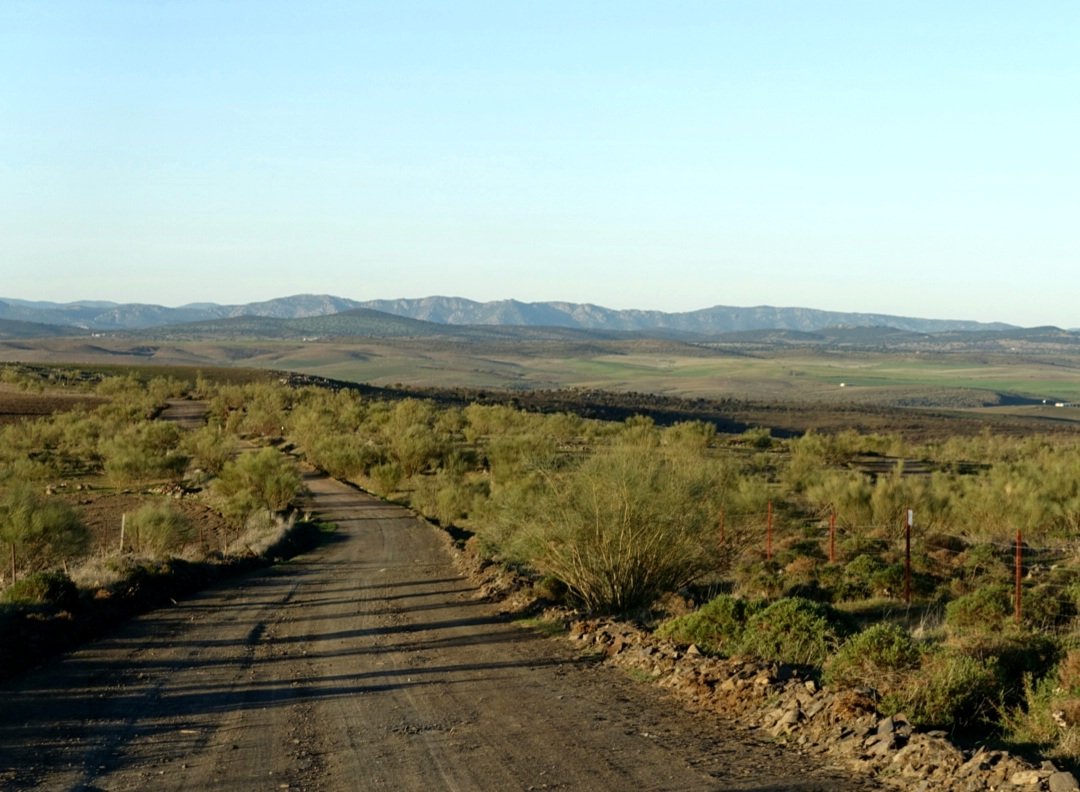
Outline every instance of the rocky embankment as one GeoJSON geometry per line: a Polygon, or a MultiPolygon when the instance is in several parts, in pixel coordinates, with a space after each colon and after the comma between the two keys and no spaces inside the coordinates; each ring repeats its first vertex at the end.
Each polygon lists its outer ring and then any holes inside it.
{"type": "Polygon", "coordinates": [[[602,652],[610,663],[653,679],[693,709],[722,714],[749,727],[760,728],[804,754],[820,756],[881,781],[882,785],[917,791],[980,792],[987,789],[1002,792],[1069,792],[1080,788],[1075,776],[1047,761],[1036,767],[1007,752],[982,748],[960,749],[942,732],[916,732],[903,716],[883,717],[876,711],[870,691],[824,689],[796,668],[753,660],[706,657],[693,646],[681,649],[631,625],[603,620],[582,620],[571,623],[570,640],[602,652]]]}

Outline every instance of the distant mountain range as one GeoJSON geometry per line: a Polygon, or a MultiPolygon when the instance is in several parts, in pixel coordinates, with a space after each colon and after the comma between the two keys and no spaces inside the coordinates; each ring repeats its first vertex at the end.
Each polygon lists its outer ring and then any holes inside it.
{"type": "MultiPolygon", "coordinates": [[[[222,320],[233,335],[246,326],[256,334],[260,329],[272,335],[273,322],[250,321],[260,319],[299,320],[348,314],[353,319],[344,323],[355,328],[358,315],[370,323],[382,316],[382,322],[394,335],[423,334],[423,323],[472,327],[559,328],[564,330],[609,333],[653,334],[705,338],[731,333],[768,330],[816,333],[828,328],[884,327],[916,333],[931,333],[1016,330],[1012,324],[926,319],[880,314],[832,312],[805,308],[760,306],[752,307],[717,306],[690,312],[672,313],[644,310],[614,310],[595,305],[560,302],[527,303],[514,300],[480,302],[454,297],[360,301],[327,295],[300,295],[235,306],[201,303],[172,308],[156,305],[86,301],[59,303],[0,298],[0,336],[8,338],[144,330],[167,327],[175,331],[194,323],[202,324],[200,336],[222,320]],[[393,317],[419,321],[414,325],[393,321],[393,317]]],[[[311,333],[333,332],[329,322],[312,322],[311,333]]]]}
{"type": "Polygon", "coordinates": [[[38,302],[0,297],[0,319],[65,326],[86,331],[108,331],[131,330],[246,316],[288,319],[335,314],[362,306],[355,301],[330,296],[298,295],[269,301],[235,305],[220,305],[212,303],[190,304],[175,308],[149,304],[131,303],[123,304],[99,301],[81,301],[69,303],[38,302]]]}

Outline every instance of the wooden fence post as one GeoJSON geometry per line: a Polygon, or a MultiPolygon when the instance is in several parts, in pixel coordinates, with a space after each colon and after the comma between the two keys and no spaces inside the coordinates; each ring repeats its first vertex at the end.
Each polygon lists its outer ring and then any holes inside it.
{"type": "Polygon", "coordinates": [[[836,537],[836,513],[834,509],[830,515],[829,551],[829,563],[836,563],[835,541],[836,537]]]}
{"type": "Polygon", "coordinates": [[[911,535],[913,524],[914,514],[912,509],[908,509],[905,530],[905,580],[904,584],[905,588],[905,602],[910,605],[912,596],[911,575],[911,535]]]}
{"type": "Polygon", "coordinates": [[[766,545],[766,559],[771,561],[772,555],[772,540],[773,518],[773,505],[771,500],[769,500],[767,506],[767,522],[766,545]]]}
{"type": "Polygon", "coordinates": [[[1022,537],[1021,530],[1018,528],[1016,533],[1015,546],[1014,617],[1016,624],[1020,624],[1022,620],[1022,537]]]}

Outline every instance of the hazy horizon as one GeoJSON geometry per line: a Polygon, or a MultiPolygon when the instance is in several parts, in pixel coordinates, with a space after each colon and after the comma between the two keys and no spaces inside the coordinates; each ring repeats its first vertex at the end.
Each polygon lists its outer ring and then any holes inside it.
{"type": "Polygon", "coordinates": [[[1079,327],[1074,295],[1080,292],[1078,203],[1080,106],[1070,100],[1080,79],[1080,5],[1064,2],[958,4],[841,0],[772,5],[755,0],[514,4],[411,2],[218,2],[152,3],[13,0],[0,6],[0,145],[0,259],[5,263],[2,290],[28,300],[243,304],[299,293],[334,294],[361,301],[403,294],[589,303],[611,308],[686,312],[719,305],[808,307],[816,310],[1079,327]]]}

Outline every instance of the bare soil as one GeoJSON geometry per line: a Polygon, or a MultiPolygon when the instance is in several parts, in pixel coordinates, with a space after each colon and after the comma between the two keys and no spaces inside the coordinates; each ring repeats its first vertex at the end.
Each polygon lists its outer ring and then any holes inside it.
{"type": "Polygon", "coordinates": [[[221,549],[228,527],[227,521],[216,511],[192,497],[177,498],[140,492],[119,492],[94,489],[88,484],[84,484],[84,489],[72,491],[68,487],[56,491],[74,507],[81,521],[89,530],[91,537],[90,554],[95,555],[118,551],[123,515],[131,516],[148,504],[158,500],[167,500],[172,508],[187,517],[194,529],[194,541],[203,553],[221,549]]]}
{"type": "Polygon", "coordinates": [[[639,683],[577,650],[563,638],[546,638],[506,621],[455,563],[445,535],[407,512],[319,474],[308,473],[312,509],[340,526],[332,542],[287,564],[259,571],[128,623],[107,637],[0,685],[0,789],[87,790],[290,789],[485,790],[861,790],[875,788],[823,766],[763,736],[713,717],[688,714],[649,684],[639,683]]]}
{"type": "Polygon", "coordinates": [[[94,396],[78,394],[46,392],[38,393],[20,391],[8,385],[0,384],[0,424],[38,418],[82,407],[91,408],[101,405],[105,400],[94,396]]]}

